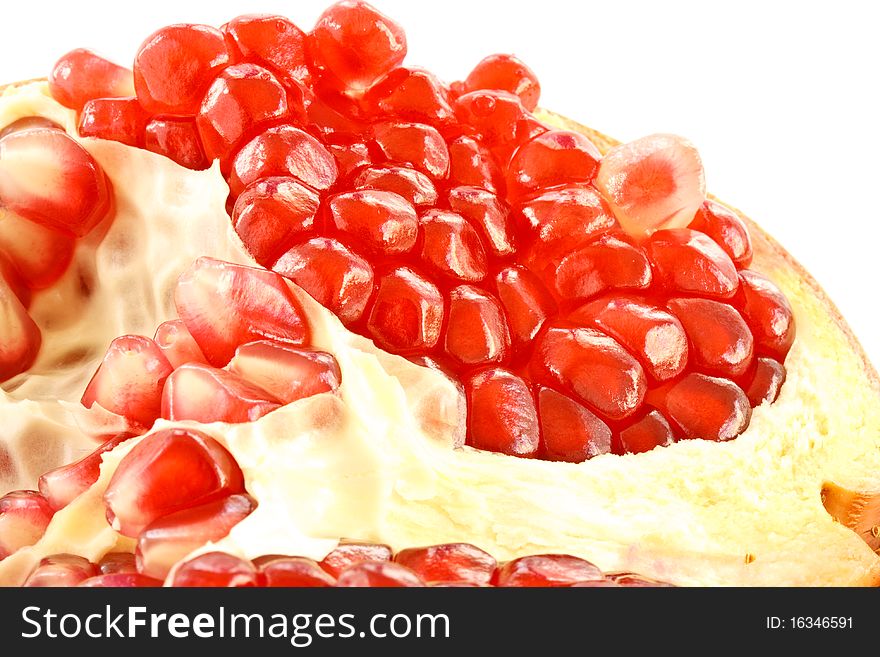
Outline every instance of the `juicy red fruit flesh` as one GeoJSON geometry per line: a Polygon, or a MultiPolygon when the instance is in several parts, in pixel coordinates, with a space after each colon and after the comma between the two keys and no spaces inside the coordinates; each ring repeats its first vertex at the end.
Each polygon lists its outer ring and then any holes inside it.
{"type": "Polygon", "coordinates": [[[0,498],[0,561],[19,549],[36,543],[43,535],[52,518],[54,512],[49,503],[41,494],[35,491],[13,491],[0,498]]]}
{"type": "Polygon", "coordinates": [[[54,99],[66,107],[79,110],[91,99],[100,98],[130,96],[134,94],[134,85],[131,71],[115,64],[91,51],[80,48],[68,52],[58,60],[48,78],[50,92],[54,99]]]}

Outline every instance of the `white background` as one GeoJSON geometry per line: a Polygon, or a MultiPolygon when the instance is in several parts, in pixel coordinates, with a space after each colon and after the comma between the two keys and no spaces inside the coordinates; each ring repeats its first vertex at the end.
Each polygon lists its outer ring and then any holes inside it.
{"type": "MultiPolygon", "coordinates": [[[[837,0],[833,3],[742,0],[726,3],[667,0],[660,2],[607,0],[603,2],[482,0],[373,0],[376,5],[404,25],[410,45],[408,62],[428,67],[447,80],[461,79],[480,58],[494,52],[514,52],[537,72],[543,84],[542,105],[624,140],[655,132],[676,132],[694,140],[703,155],[710,191],[748,213],[772,233],[810,270],[840,307],[876,364],[880,365],[880,304],[877,299],[880,227],[880,92],[880,3],[837,0]]],[[[285,14],[308,30],[328,0],[213,0],[205,2],[67,0],[63,3],[20,1],[4,3],[0,16],[0,82],[44,76],[59,55],[76,46],[90,47],[128,66],[139,43],[154,29],[172,22],[202,22],[218,26],[236,14],[263,11],[285,14]]]]}

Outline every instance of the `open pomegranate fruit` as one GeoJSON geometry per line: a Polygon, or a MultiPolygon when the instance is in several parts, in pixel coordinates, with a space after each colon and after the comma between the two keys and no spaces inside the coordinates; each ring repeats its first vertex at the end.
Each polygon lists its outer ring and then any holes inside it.
{"type": "Polygon", "coordinates": [[[183,23],[159,29],[138,47],[131,71],[82,48],[63,55],[45,82],[13,86],[0,99],[0,376],[10,437],[0,438],[0,503],[0,584],[114,586],[635,586],[669,584],[875,584],[880,582],[880,413],[877,377],[834,307],[789,255],[740,213],[707,196],[703,166],[695,146],[679,136],[658,133],[624,145],[539,108],[539,78],[515,56],[492,55],[451,85],[405,62],[404,29],[364,1],[346,0],[330,6],[308,33],[282,16],[244,15],[218,28],[183,23]]]}

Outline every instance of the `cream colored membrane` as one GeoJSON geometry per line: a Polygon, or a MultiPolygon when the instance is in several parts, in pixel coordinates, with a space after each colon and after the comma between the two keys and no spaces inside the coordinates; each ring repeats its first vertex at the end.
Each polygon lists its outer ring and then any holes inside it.
{"type": "MultiPolygon", "coordinates": [[[[798,339],[788,359],[788,380],[776,404],[756,409],[747,433],[728,443],[686,441],[641,455],[601,456],[581,464],[548,463],[454,447],[459,399],[454,388],[438,374],[377,350],[371,343],[346,331],[333,316],[299,292],[311,322],[315,345],[336,354],[344,377],[339,399],[328,393],[291,404],[249,424],[201,426],[232,450],[260,507],[224,539],[199,551],[221,549],[247,557],[276,552],[322,557],[341,536],[379,541],[399,548],[458,540],[471,542],[504,559],[535,552],[563,552],[587,557],[606,571],[630,570],[680,584],[731,584],[792,585],[873,583],[880,577],[880,560],[856,534],[833,522],[820,504],[821,482],[831,480],[854,489],[880,489],[880,409],[861,361],[821,300],[796,273],[758,243],[755,265],[782,286],[797,311],[798,339]]],[[[132,439],[106,456],[99,482],[55,517],[43,540],[0,563],[0,583],[18,584],[40,557],[64,548],[95,560],[116,544],[98,500],[120,458],[141,439],[132,439]],[[88,527],[92,530],[67,535],[70,527],[88,527]]]]}

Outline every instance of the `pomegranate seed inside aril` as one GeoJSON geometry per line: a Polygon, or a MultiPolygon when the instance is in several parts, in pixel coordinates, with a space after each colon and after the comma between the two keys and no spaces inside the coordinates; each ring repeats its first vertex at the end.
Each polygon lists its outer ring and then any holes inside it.
{"type": "Polygon", "coordinates": [[[261,586],[272,587],[329,587],[335,585],[336,580],[324,570],[313,560],[299,557],[277,557],[259,565],[261,586]]]}
{"type": "Polygon", "coordinates": [[[373,112],[426,123],[437,126],[450,122],[453,118],[453,111],[448,100],[448,91],[440,80],[430,72],[416,68],[399,67],[394,69],[374,84],[365,94],[364,101],[373,112]]]}
{"type": "Polygon", "coordinates": [[[389,546],[378,544],[354,542],[343,542],[326,555],[320,563],[321,567],[333,577],[337,577],[349,567],[360,563],[388,561],[392,560],[392,552],[389,546]]]}
{"type": "Polygon", "coordinates": [[[463,186],[473,186],[491,192],[497,192],[500,184],[501,172],[491,153],[474,138],[464,135],[455,139],[448,144],[450,159],[450,170],[449,179],[455,184],[463,186]]]}
{"type": "Polygon", "coordinates": [[[562,299],[587,299],[609,289],[645,289],[652,283],[652,273],[650,264],[645,254],[639,247],[613,235],[605,235],[563,258],[556,269],[554,282],[556,291],[562,299]]]}
{"type": "Polygon", "coordinates": [[[540,418],[544,457],[549,460],[558,461],[580,462],[611,451],[612,441],[612,433],[607,424],[578,402],[549,388],[541,388],[538,393],[538,409],[540,418]]]}
{"type": "Polygon", "coordinates": [[[337,587],[365,587],[378,588],[401,587],[422,587],[426,584],[410,569],[397,563],[396,562],[365,562],[351,566],[340,574],[336,584],[337,587]]]}
{"type": "Polygon", "coordinates": [[[42,289],[49,286],[60,278],[67,269],[72,259],[76,242],[67,235],[17,215],[10,211],[4,211],[0,226],[0,257],[5,256],[11,266],[22,280],[30,289],[42,289]]]}
{"type": "Polygon", "coordinates": [[[444,312],[444,302],[440,292],[435,285],[407,267],[399,267],[380,278],[366,328],[379,346],[394,353],[403,354],[424,352],[433,348],[439,341],[444,312]]]}
{"type": "Polygon", "coordinates": [[[173,368],[176,368],[184,364],[193,362],[206,363],[204,355],[181,319],[174,319],[160,324],[155,333],[154,340],[173,368]]]}
{"type": "Polygon", "coordinates": [[[751,407],[745,393],[735,384],[727,379],[712,377],[699,373],[690,373],[667,388],[652,392],[648,400],[663,411],[665,416],[680,428],[684,437],[721,441],[728,440],[737,436],[747,427],[751,416],[751,407]]]}
{"type": "Polygon", "coordinates": [[[639,453],[648,451],[659,446],[669,446],[674,440],[674,433],[666,418],[659,412],[655,410],[649,410],[646,414],[621,430],[619,435],[620,449],[623,453],[639,453]]]}
{"type": "Polygon", "coordinates": [[[137,571],[135,554],[127,552],[107,552],[100,560],[97,565],[100,574],[105,575],[128,573],[136,573],[137,571]]]}
{"type": "Polygon", "coordinates": [[[536,109],[540,94],[540,86],[537,76],[525,63],[512,55],[500,54],[495,54],[482,59],[464,81],[464,87],[467,92],[483,89],[488,89],[504,91],[517,95],[520,99],[524,108],[530,112],[536,109]]]}
{"type": "Polygon", "coordinates": [[[67,587],[76,586],[87,579],[98,574],[96,567],[85,558],[70,554],[56,554],[42,559],[23,584],[24,587],[67,587]]]}
{"type": "Polygon", "coordinates": [[[783,362],[794,341],[795,335],[795,321],[792,308],[785,296],[774,283],[759,273],[747,270],[740,272],[740,292],[733,302],[740,311],[751,329],[755,340],[755,350],[760,355],[765,355],[783,362]]]}
{"type": "Polygon", "coordinates": [[[446,354],[460,365],[473,365],[502,362],[507,359],[510,347],[510,341],[508,329],[500,304],[496,299],[474,286],[463,285],[452,289],[449,293],[449,316],[444,347],[446,354]]]}
{"type": "Polygon", "coordinates": [[[133,96],[135,92],[132,71],[117,65],[89,50],[80,48],[64,54],[55,64],[48,78],[50,92],[53,98],[67,108],[79,110],[91,99],[98,98],[133,96]]]}
{"type": "Polygon", "coordinates": [[[423,237],[421,257],[434,273],[459,281],[478,282],[488,275],[488,260],[478,234],[474,227],[460,215],[453,212],[433,209],[422,214],[419,220],[423,237]]]}
{"type": "Polygon", "coordinates": [[[397,553],[394,558],[395,562],[410,569],[428,584],[453,584],[468,583],[476,585],[488,585],[497,564],[495,559],[484,551],[470,544],[464,543],[450,543],[425,547],[405,549],[397,553]]]}
{"type": "Polygon", "coordinates": [[[747,379],[749,383],[744,388],[751,405],[755,407],[765,402],[775,403],[786,377],[785,366],[774,360],[761,357],[756,360],[754,371],[747,379]]]}
{"type": "Polygon", "coordinates": [[[555,312],[555,302],[537,278],[528,269],[518,266],[511,266],[500,271],[495,278],[497,296],[503,306],[512,341],[515,349],[527,346],[538,333],[549,316],[555,312]]]}
{"type": "Polygon", "coordinates": [[[198,556],[186,562],[176,569],[172,585],[176,587],[213,587],[217,588],[244,587],[253,587],[258,586],[258,574],[254,566],[249,562],[235,556],[219,552],[210,552],[198,556]]]}
{"type": "Polygon", "coordinates": [[[499,257],[509,256],[515,252],[515,236],[509,217],[509,211],[498,196],[486,190],[475,187],[462,186],[450,189],[448,193],[448,201],[451,209],[465,218],[473,225],[479,229],[492,253],[499,257]]]}
{"type": "Polygon", "coordinates": [[[707,234],[724,250],[738,268],[748,267],[751,262],[753,254],[751,240],[748,229],[743,220],[732,211],[719,203],[711,200],[706,200],[701,207],[689,227],[707,234]]]}
{"type": "Polygon", "coordinates": [[[118,142],[131,146],[142,146],[144,142],[144,132],[149,116],[134,97],[123,97],[121,98],[99,98],[87,101],[80,112],[78,124],[79,134],[84,137],[95,137],[118,142]]]}
{"type": "Polygon", "coordinates": [[[477,448],[516,456],[532,456],[537,452],[540,441],[539,420],[531,390],[525,381],[511,372],[501,368],[493,368],[475,374],[464,381],[468,404],[468,440],[470,445],[477,448]]]}
{"type": "Polygon", "coordinates": [[[588,182],[596,171],[601,155],[597,148],[584,135],[575,132],[554,130],[546,132],[536,137],[519,148],[514,155],[508,169],[508,190],[523,193],[565,183],[588,182]]]}
{"type": "Polygon", "coordinates": [[[435,204],[438,198],[437,190],[431,180],[424,174],[413,169],[397,166],[376,166],[365,169],[359,173],[352,183],[355,189],[366,189],[381,190],[398,194],[414,206],[430,206],[435,204]]]}
{"type": "Polygon", "coordinates": [[[372,252],[387,254],[401,254],[410,251],[415,244],[418,231],[418,218],[412,205],[399,195],[392,192],[372,190],[359,190],[333,196],[328,203],[329,215],[336,228],[350,236],[372,252]]]}
{"type": "Polygon", "coordinates": [[[209,163],[204,151],[194,120],[190,119],[162,118],[155,118],[147,123],[145,130],[145,149],[166,156],[180,165],[190,169],[199,170],[207,168],[209,163]]]}
{"type": "Polygon", "coordinates": [[[726,253],[706,235],[690,229],[681,228],[656,231],[647,241],[646,248],[654,268],[656,277],[666,290],[722,299],[727,299],[733,296],[739,286],[739,280],[735,265],[726,253]]]}
{"type": "Polygon", "coordinates": [[[4,381],[27,370],[34,363],[42,342],[42,336],[39,328],[29,315],[19,299],[4,277],[0,277],[0,381],[4,381]]]}
{"type": "Polygon", "coordinates": [[[446,179],[449,168],[449,153],[445,141],[436,129],[428,125],[398,121],[376,123],[372,129],[373,138],[377,146],[389,161],[408,164],[436,180],[446,179]]]}
{"type": "Polygon", "coordinates": [[[233,58],[260,65],[271,70],[282,78],[289,78],[303,82],[310,82],[311,74],[307,66],[305,33],[284,16],[261,14],[250,14],[240,16],[230,21],[222,28],[233,45],[230,49],[235,51],[233,58]]]}
{"type": "Polygon", "coordinates": [[[53,509],[57,510],[66,506],[95,483],[99,478],[103,455],[130,437],[128,434],[120,434],[105,442],[93,452],[74,462],[46,472],[40,478],[38,484],[40,492],[44,495],[53,509]]]}
{"type": "Polygon", "coordinates": [[[708,373],[735,379],[745,373],[752,361],[754,353],[753,338],[748,326],[739,313],[731,306],[714,300],[687,298],[676,298],[668,301],[668,306],[682,322],[690,340],[692,363],[708,373]]]}
{"type": "Polygon", "coordinates": [[[54,512],[49,503],[41,494],[35,491],[21,490],[10,492],[0,498],[0,560],[4,559],[21,548],[32,545],[38,542],[45,532],[52,518],[54,512]]]}
{"type": "Polygon", "coordinates": [[[496,570],[494,580],[496,585],[502,587],[551,587],[568,586],[578,582],[600,580],[604,578],[602,572],[595,566],[589,562],[579,558],[567,555],[532,555],[513,560],[502,565],[496,570]]]}

